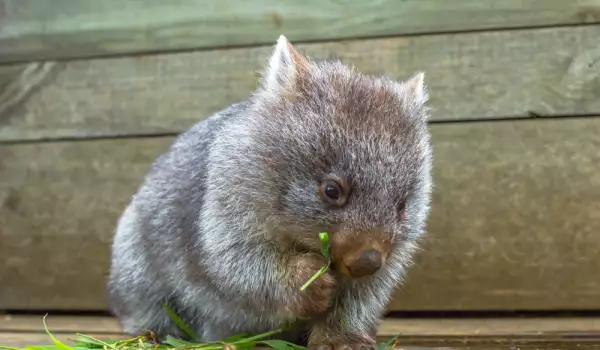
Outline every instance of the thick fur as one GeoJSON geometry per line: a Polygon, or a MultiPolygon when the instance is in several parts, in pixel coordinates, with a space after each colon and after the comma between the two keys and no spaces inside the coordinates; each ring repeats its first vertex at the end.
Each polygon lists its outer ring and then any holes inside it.
{"type": "Polygon", "coordinates": [[[166,302],[205,340],[216,340],[240,333],[259,333],[288,325],[287,340],[313,346],[331,344],[373,344],[376,327],[393,291],[401,282],[420,237],[424,234],[431,192],[431,149],[427,124],[427,95],[421,73],[406,82],[362,74],[336,60],[313,61],[297,53],[282,35],[270,60],[259,88],[248,100],[237,103],[200,122],[179,136],[164,155],[158,158],[119,221],[114,241],[108,291],[109,305],[127,332],[135,334],[152,329],[160,336],[168,334],[183,336],[162,308],[161,303],[166,302]],[[347,278],[332,270],[302,293],[298,288],[326,262],[319,254],[318,232],[329,231],[334,246],[336,241],[357,242],[372,238],[370,232],[386,233],[392,248],[384,266],[373,276],[357,279],[347,278]],[[319,182],[330,173],[346,179],[353,189],[348,202],[344,208],[327,208],[317,195],[319,182]],[[405,202],[405,219],[398,214],[398,207],[405,202]]]}

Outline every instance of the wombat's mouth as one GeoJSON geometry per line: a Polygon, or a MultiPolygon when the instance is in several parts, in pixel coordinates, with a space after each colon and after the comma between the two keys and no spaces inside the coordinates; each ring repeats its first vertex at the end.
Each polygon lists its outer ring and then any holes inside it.
{"type": "MultiPolygon", "coordinates": [[[[350,233],[342,231],[336,231],[329,234],[329,240],[331,264],[331,268],[341,274],[350,278],[361,278],[375,275],[386,263],[391,248],[391,244],[385,232],[374,232],[350,233]]],[[[321,254],[318,239],[308,239],[304,237],[294,241],[294,253],[314,253],[321,254]]]]}

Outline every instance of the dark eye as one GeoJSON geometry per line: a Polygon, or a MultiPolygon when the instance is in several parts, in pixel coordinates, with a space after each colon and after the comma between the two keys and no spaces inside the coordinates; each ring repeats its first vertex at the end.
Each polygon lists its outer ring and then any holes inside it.
{"type": "Polygon", "coordinates": [[[400,220],[406,220],[407,218],[406,208],[406,204],[403,200],[398,206],[398,214],[400,218],[400,220]]]}
{"type": "Polygon", "coordinates": [[[341,207],[345,205],[348,199],[350,192],[349,184],[345,181],[337,178],[328,178],[321,182],[319,186],[319,191],[318,195],[321,201],[332,206],[341,207]]]}
{"type": "Polygon", "coordinates": [[[324,190],[324,194],[329,198],[335,201],[339,200],[340,194],[340,190],[338,185],[334,183],[326,183],[325,186],[324,190]]]}

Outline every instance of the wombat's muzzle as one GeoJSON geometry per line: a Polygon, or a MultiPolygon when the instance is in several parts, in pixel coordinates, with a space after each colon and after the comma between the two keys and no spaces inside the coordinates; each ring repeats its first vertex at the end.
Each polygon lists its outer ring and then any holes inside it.
{"type": "Polygon", "coordinates": [[[362,277],[366,276],[371,275],[377,272],[382,265],[383,261],[382,253],[375,249],[371,249],[364,251],[353,259],[344,259],[343,262],[351,277],[362,277]]]}
{"type": "Polygon", "coordinates": [[[358,278],[373,275],[385,264],[390,248],[389,240],[384,232],[365,234],[346,234],[339,232],[333,236],[332,245],[332,261],[335,269],[342,274],[352,278],[358,278]]]}

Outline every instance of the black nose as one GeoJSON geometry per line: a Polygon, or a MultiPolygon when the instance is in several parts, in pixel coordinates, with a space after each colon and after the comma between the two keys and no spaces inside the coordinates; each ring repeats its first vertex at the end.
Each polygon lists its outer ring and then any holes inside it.
{"type": "Polygon", "coordinates": [[[355,277],[360,277],[374,274],[376,272],[380,269],[382,262],[382,256],[379,251],[374,249],[370,249],[362,253],[360,257],[354,261],[347,267],[351,274],[355,277]]]}

